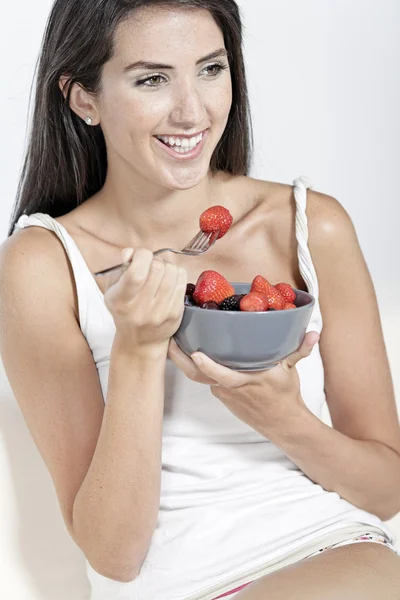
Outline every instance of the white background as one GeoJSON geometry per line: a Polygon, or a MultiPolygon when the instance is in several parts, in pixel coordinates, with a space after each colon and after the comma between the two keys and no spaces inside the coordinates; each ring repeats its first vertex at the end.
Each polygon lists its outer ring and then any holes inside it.
{"type": "MultiPolygon", "coordinates": [[[[317,190],[333,195],[340,200],[353,218],[377,289],[386,339],[396,387],[400,396],[400,320],[398,315],[400,284],[399,188],[400,142],[400,0],[241,0],[246,31],[246,56],[256,145],[253,172],[257,177],[290,183],[297,175],[308,175],[317,190]]],[[[0,594],[12,600],[82,600],[87,597],[82,558],[65,533],[49,477],[27,432],[4,375],[0,370],[0,553],[0,594]]],[[[26,135],[27,113],[31,81],[45,23],[52,2],[48,0],[21,0],[2,9],[0,43],[0,127],[2,143],[0,149],[0,242],[5,238],[19,174],[26,135]]],[[[398,519],[393,526],[400,535],[398,519]]]]}

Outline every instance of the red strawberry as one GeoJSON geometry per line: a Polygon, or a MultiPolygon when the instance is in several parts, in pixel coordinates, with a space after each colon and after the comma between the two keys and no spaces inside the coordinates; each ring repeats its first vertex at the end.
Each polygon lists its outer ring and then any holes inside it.
{"type": "Polygon", "coordinates": [[[296,292],[295,292],[290,284],[283,283],[279,283],[274,286],[288,303],[294,303],[296,299],[296,292]]]}
{"type": "Polygon", "coordinates": [[[297,308],[295,304],[291,303],[287,302],[289,303],[284,304],[282,311],[283,310],[288,310],[297,308]]]}
{"type": "Polygon", "coordinates": [[[263,312],[268,311],[268,297],[262,293],[258,292],[250,292],[241,299],[240,304],[240,310],[246,312],[263,312]]]}
{"type": "Polygon", "coordinates": [[[266,295],[268,299],[269,307],[280,311],[285,303],[285,300],[277,289],[273,286],[262,276],[258,275],[253,280],[250,292],[259,292],[266,295]]]}
{"type": "Polygon", "coordinates": [[[205,233],[212,233],[219,230],[218,239],[222,238],[227,232],[231,226],[233,221],[233,218],[228,209],[227,209],[222,206],[218,205],[208,208],[200,217],[200,229],[205,233]]]}
{"type": "Polygon", "coordinates": [[[222,275],[215,271],[209,270],[203,272],[198,278],[193,296],[194,300],[198,306],[208,302],[213,301],[219,304],[225,299],[235,294],[235,289],[222,275]]]}

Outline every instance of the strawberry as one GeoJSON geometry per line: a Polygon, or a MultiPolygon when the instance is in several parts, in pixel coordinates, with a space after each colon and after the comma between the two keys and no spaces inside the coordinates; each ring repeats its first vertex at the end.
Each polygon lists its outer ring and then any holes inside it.
{"type": "Polygon", "coordinates": [[[246,312],[263,312],[268,311],[268,298],[265,294],[258,292],[250,292],[241,299],[240,304],[240,310],[246,312]]]}
{"type": "Polygon", "coordinates": [[[218,304],[227,298],[235,294],[235,289],[222,275],[215,271],[209,270],[203,272],[198,278],[193,296],[194,300],[198,306],[208,302],[213,301],[218,304]]]}
{"type": "Polygon", "coordinates": [[[228,209],[227,209],[222,206],[218,205],[208,208],[200,217],[200,229],[205,233],[213,233],[219,230],[218,239],[222,238],[227,232],[231,226],[233,221],[233,218],[228,209]]]}
{"type": "Polygon", "coordinates": [[[283,283],[279,283],[274,286],[280,293],[286,301],[288,303],[294,303],[296,299],[296,292],[295,292],[290,284],[283,283]]]}
{"type": "Polygon", "coordinates": [[[282,310],[288,310],[297,308],[295,304],[287,302],[288,303],[285,303],[282,310]]]}
{"type": "Polygon", "coordinates": [[[253,280],[250,292],[259,292],[266,295],[268,299],[269,307],[277,310],[281,310],[285,304],[285,300],[277,289],[268,282],[265,278],[258,274],[253,280]]]}

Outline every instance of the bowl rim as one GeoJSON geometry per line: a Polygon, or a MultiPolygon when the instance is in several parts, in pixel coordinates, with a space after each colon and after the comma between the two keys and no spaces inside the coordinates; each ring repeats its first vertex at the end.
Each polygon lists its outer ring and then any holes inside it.
{"type": "MultiPolygon", "coordinates": [[[[291,311],[278,310],[258,311],[248,311],[214,310],[206,310],[196,305],[192,306],[185,306],[185,312],[188,308],[191,312],[193,310],[202,311],[202,313],[222,313],[240,315],[256,315],[281,314],[286,314],[291,311]]],[[[291,309],[292,311],[296,310],[296,311],[308,309],[315,306],[316,302],[316,298],[310,293],[308,291],[300,290],[297,288],[292,288],[296,292],[300,292],[310,297],[310,302],[302,306],[291,309]]],[[[232,286],[237,285],[251,285],[251,283],[241,282],[230,282],[232,286]]]]}

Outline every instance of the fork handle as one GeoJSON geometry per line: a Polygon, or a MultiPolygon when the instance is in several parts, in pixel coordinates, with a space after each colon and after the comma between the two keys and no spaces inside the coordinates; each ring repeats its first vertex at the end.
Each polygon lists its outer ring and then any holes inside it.
{"type": "MultiPolygon", "coordinates": [[[[130,261],[122,263],[119,264],[109,268],[102,271],[97,272],[93,274],[95,277],[99,276],[103,276],[118,270],[125,268],[125,270],[129,267],[132,261],[131,259],[130,261]]],[[[153,253],[153,256],[157,256],[168,251],[174,251],[168,248],[164,248],[158,250],[153,253]]]]}

